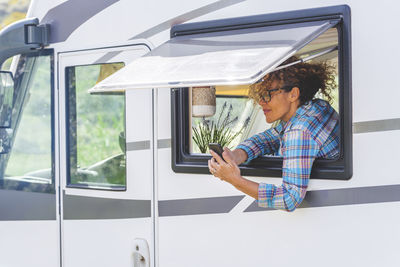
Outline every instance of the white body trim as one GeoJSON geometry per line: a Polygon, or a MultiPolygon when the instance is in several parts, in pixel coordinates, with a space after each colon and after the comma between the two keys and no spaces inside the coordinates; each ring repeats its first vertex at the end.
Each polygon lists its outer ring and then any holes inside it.
{"type": "MultiPolygon", "coordinates": [[[[400,91],[397,85],[399,55],[398,14],[400,4],[394,1],[384,0],[379,2],[350,0],[304,1],[229,0],[217,1],[206,0],[190,1],[143,1],[119,0],[92,15],[68,35],[65,41],[52,43],[46,48],[54,50],[55,182],[55,220],[41,220],[0,221],[0,266],[78,267],[95,266],[132,266],[136,237],[147,241],[149,254],[144,255],[145,264],[134,266],[170,267],[183,266],[227,266],[231,267],[264,265],[279,266],[399,266],[398,248],[400,203],[398,199],[383,196],[380,202],[369,202],[368,191],[373,199],[380,192],[397,192],[400,185],[397,167],[400,149],[399,134],[400,127],[389,130],[353,133],[353,176],[349,181],[329,180],[310,180],[309,190],[321,194],[333,192],[340,196],[347,194],[354,197],[352,204],[340,204],[299,209],[292,213],[277,211],[246,211],[255,201],[228,184],[205,174],[175,173],[171,167],[171,98],[170,89],[147,89],[126,91],[126,144],[136,148],[127,151],[127,191],[93,190],[67,187],[67,176],[65,67],[110,62],[129,62],[169,40],[169,27],[185,22],[196,22],[348,4],[351,9],[352,55],[352,116],[354,124],[372,121],[392,120],[398,123],[400,116],[398,102],[400,91]],[[102,200],[150,206],[149,216],[122,218],[64,218],[66,197],[77,197],[91,203],[102,200]],[[351,190],[361,190],[366,200],[358,205],[358,196],[351,190]]],[[[42,19],[59,8],[78,2],[74,0],[33,0],[27,16],[42,19]]],[[[249,177],[252,181],[280,184],[282,179],[269,177],[249,177]]],[[[62,22],[72,24],[74,18],[67,9],[62,22]]],[[[64,24],[54,24],[52,30],[56,33],[64,24]]]]}

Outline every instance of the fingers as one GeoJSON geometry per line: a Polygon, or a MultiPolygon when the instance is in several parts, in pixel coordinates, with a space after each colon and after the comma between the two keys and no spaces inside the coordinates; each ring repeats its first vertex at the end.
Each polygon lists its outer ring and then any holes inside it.
{"type": "Polygon", "coordinates": [[[216,171],[217,173],[217,168],[219,167],[217,163],[212,159],[210,160],[208,160],[208,164],[209,170],[211,174],[215,175],[216,171]]]}
{"type": "Polygon", "coordinates": [[[223,180],[217,173],[217,169],[215,168],[219,168],[219,166],[217,162],[216,163],[214,158],[210,159],[212,160],[208,160],[208,165],[210,173],[215,177],[219,178],[222,182],[223,180]]]}
{"type": "Polygon", "coordinates": [[[210,148],[210,152],[213,157],[218,163],[219,164],[223,164],[224,162],[224,160],[216,153],[212,150],[210,148]]]}
{"type": "Polygon", "coordinates": [[[215,160],[214,158],[210,159],[209,161],[211,168],[215,170],[216,172],[219,168],[219,165],[215,160]]]}
{"type": "Polygon", "coordinates": [[[233,165],[237,165],[233,158],[232,152],[229,148],[226,147],[225,146],[224,151],[222,155],[224,159],[228,164],[233,165]]]}
{"type": "Polygon", "coordinates": [[[211,165],[211,160],[208,160],[208,167],[211,174],[214,174],[215,170],[211,165]]]}

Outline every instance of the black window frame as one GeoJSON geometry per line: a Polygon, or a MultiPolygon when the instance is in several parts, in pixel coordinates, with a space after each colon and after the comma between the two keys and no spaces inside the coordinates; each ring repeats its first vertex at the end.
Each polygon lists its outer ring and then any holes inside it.
{"type": "MultiPolygon", "coordinates": [[[[74,188],[92,190],[108,191],[115,192],[126,192],[128,187],[127,180],[127,167],[125,167],[125,185],[123,186],[112,185],[106,186],[95,186],[83,183],[75,184],[71,182],[71,155],[77,160],[77,151],[73,151],[73,153],[71,153],[70,144],[71,146],[71,136],[77,134],[76,119],[76,90],[71,90],[69,83],[71,77],[69,71],[72,67],[75,70],[76,67],[80,67],[97,65],[121,63],[126,64],[123,62],[105,62],[107,63],[99,62],[101,63],[89,64],[79,64],[65,67],[64,74],[65,72],[65,93],[66,95],[65,100],[66,114],[65,112],[66,120],[66,125],[65,129],[66,133],[66,163],[67,179],[66,188],[74,188]],[[71,111],[75,114],[73,121],[74,124],[73,131],[71,131],[71,117],[70,115],[71,111]],[[71,110],[70,102],[72,97],[75,101],[74,109],[71,110]]],[[[124,94],[124,111],[126,110],[126,97],[125,93],[113,92],[109,92],[104,95],[115,95],[124,94]]],[[[124,131],[126,135],[126,113],[124,112],[124,131]]],[[[126,150],[125,155],[126,157],[126,150]]]]}
{"type": "MultiPolygon", "coordinates": [[[[353,173],[352,146],[352,94],[351,71],[351,22],[350,7],[346,5],[335,6],[269,14],[194,23],[176,25],[171,30],[171,38],[178,36],[200,33],[204,33],[278,25],[332,19],[341,19],[336,27],[338,31],[338,46],[339,105],[340,127],[340,156],[336,159],[330,160],[317,158],[314,163],[310,178],[319,179],[347,180],[351,178],[353,173]]],[[[189,113],[189,95],[188,88],[171,88],[171,133],[172,169],[178,173],[189,173],[208,174],[207,160],[211,157],[206,155],[194,155],[189,153],[190,136],[189,113]]],[[[260,157],[247,164],[240,165],[242,175],[256,176],[281,177],[283,158],[260,157]]]]}
{"type": "MultiPolygon", "coordinates": [[[[54,49],[46,49],[48,48],[21,54],[16,56],[25,56],[26,58],[30,58],[44,56],[49,56],[50,62],[49,70],[50,72],[50,107],[51,147],[51,184],[43,184],[26,181],[16,181],[15,184],[16,184],[15,188],[10,189],[4,186],[4,177],[1,177],[0,182],[0,190],[9,190],[24,191],[36,193],[44,193],[55,194],[55,89],[54,58],[55,58],[54,49]]],[[[19,75],[14,74],[14,81],[15,83],[14,87],[19,90],[14,90],[13,101],[13,114],[17,114],[17,118],[12,118],[12,127],[14,131],[13,136],[13,141],[14,143],[17,132],[14,128],[15,126],[19,127],[19,124],[22,118],[23,113],[21,113],[22,109],[14,113],[15,106],[17,99],[17,94],[19,93],[21,81],[19,75]]],[[[11,154],[11,150],[9,153],[1,155],[2,162],[6,157],[5,163],[7,163],[11,154]]],[[[21,60],[17,64],[17,71],[21,66],[21,60]]],[[[6,164],[1,166],[5,170],[7,166],[6,164]]],[[[26,95],[27,91],[22,94],[26,95]]],[[[31,79],[31,75],[30,77],[27,79],[31,79]]]]}

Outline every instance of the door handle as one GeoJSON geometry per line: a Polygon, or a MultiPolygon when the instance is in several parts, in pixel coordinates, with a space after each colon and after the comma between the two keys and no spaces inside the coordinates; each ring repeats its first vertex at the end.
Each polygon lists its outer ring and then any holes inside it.
{"type": "Polygon", "coordinates": [[[135,238],[133,242],[133,252],[132,256],[133,264],[134,267],[150,267],[150,253],[148,244],[146,240],[141,238],[135,238]]]}

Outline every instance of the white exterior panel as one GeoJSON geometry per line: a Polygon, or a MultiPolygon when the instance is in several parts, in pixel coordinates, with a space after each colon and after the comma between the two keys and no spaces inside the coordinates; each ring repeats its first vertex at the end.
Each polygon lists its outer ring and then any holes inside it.
{"type": "Polygon", "coordinates": [[[0,265],[6,267],[14,267],[37,266],[50,267],[59,266],[60,262],[59,255],[60,253],[58,244],[59,242],[59,222],[55,221],[0,221],[0,248],[1,254],[0,265]]]}

